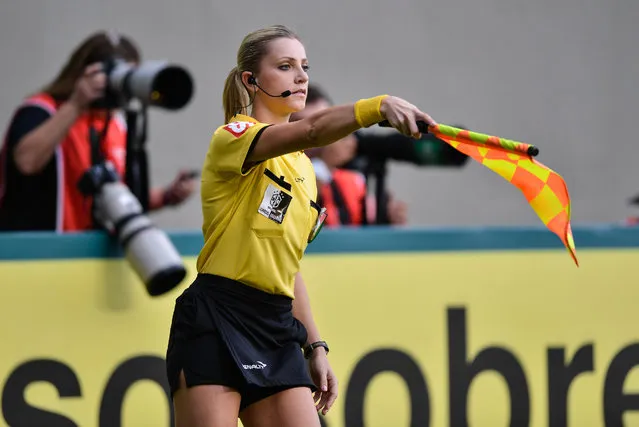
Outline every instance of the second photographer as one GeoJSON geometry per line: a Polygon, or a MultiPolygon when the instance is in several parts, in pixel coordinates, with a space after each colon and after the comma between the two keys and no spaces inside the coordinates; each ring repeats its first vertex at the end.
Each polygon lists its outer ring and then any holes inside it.
{"type": "MultiPolygon", "coordinates": [[[[25,99],[17,109],[9,125],[0,153],[0,231],[24,231],[47,230],[61,232],[71,232],[101,228],[95,221],[92,197],[81,193],[77,184],[98,158],[111,164],[119,177],[124,177],[126,168],[127,144],[127,126],[119,106],[101,104],[109,87],[103,64],[116,57],[132,67],[139,65],[141,60],[139,51],[131,40],[126,37],[100,32],[85,39],[74,51],[56,78],[43,89],[25,99]]],[[[148,210],[157,210],[166,206],[180,204],[192,194],[196,184],[191,174],[182,171],[168,187],[150,189],[148,196],[148,210]]]]}

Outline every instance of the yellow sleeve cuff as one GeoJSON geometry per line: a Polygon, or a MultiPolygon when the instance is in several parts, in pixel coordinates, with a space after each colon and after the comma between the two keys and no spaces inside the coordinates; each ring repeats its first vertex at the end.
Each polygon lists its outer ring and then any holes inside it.
{"type": "Polygon", "coordinates": [[[381,101],[389,95],[381,95],[376,97],[360,100],[355,103],[354,110],[356,119],[361,128],[365,128],[385,120],[385,118],[380,111],[381,101]]]}

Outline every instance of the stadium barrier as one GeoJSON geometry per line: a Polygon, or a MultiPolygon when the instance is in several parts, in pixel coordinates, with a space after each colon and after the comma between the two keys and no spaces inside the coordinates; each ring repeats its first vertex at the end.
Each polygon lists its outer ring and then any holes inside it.
{"type": "MultiPolygon", "coordinates": [[[[512,228],[325,230],[309,248],[302,269],[311,294],[315,317],[332,350],[329,357],[340,381],[340,396],[330,414],[321,420],[326,427],[467,426],[604,426],[609,427],[639,425],[639,376],[633,370],[639,363],[638,309],[639,287],[634,287],[639,265],[639,230],[612,226],[586,226],[573,228],[581,267],[577,268],[555,235],[542,228],[512,228]]],[[[0,357],[1,426],[64,426],[135,427],[172,425],[163,360],[174,301],[194,276],[195,259],[202,242],[200,233],[176,232],[169,234],[189,268],[189,277],[175,290],[160,297],[151,298],[107,235],[100,232],[59,236],[46,233],[0,234],[2,349],[0,357]]]]}

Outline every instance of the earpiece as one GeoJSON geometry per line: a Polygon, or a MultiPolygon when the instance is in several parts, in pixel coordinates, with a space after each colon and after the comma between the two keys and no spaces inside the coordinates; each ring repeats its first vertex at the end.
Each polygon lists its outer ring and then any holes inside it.
{"type": "Polygon", "coordinates": [[[252,85],[254,85],[267,95],[275,98],[280,97],[285,98],[291,95],[292,93],[289,89],[283,92],[279,95],[272,95],[266,91],[261,87],[260,87],[255,78],[252,74],[248,79],[247,82],[252,85]]]}
{"type": "MultiPolygon", "coordinates": [[[[255,78],[251,73],[247,80],[248,84],[253,85],[260,89],[261,90],[267,95],[275,98],[280,97],[285,98],[291,95],[293,93],[289,90],[287,90],[283,92],[279,95],[272,95],[267,92],[262,88],[260,87],[255,78]]],[[[241,108],[246,108],[252,104],[254,99],[255,98],[251,99],[249,105],[241,108]]]]}

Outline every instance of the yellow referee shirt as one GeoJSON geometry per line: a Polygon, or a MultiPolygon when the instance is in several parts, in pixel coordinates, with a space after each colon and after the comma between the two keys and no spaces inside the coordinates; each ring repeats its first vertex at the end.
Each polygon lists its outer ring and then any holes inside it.
{"type": "Polygon", "coordinates": [[[285,295],[294,298],[294,281],[301,259],[306,248],[310,232],[318,217],[318,209],[313,206],[317,196],[315,174],[310,160],[303,152],[295,152],[267,160],[243,172],[242,167],[250,149],[264,129],[269,126],[245,115],[235,115],[228,124],[219,127],[213,134],[203,168],[201,194],[202,201],[204,244],[197,261],[197,272],[219,275],[236,280],[269,293],[285,295]]]}

